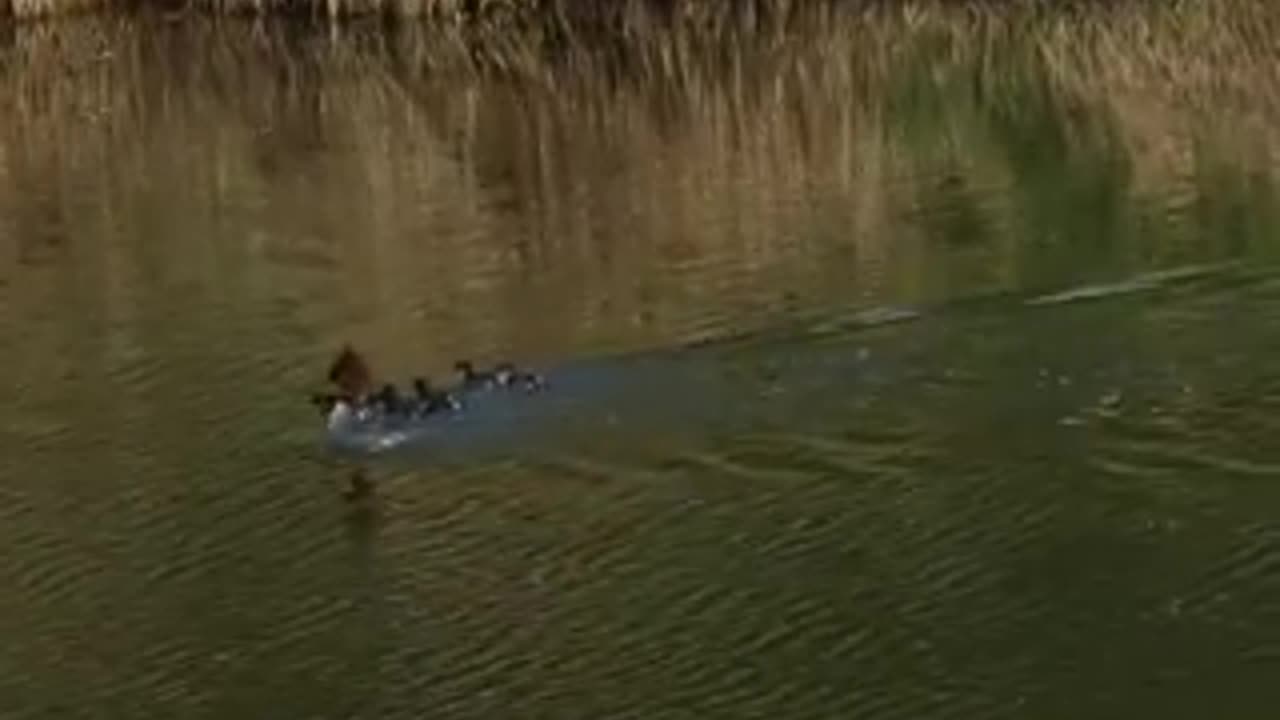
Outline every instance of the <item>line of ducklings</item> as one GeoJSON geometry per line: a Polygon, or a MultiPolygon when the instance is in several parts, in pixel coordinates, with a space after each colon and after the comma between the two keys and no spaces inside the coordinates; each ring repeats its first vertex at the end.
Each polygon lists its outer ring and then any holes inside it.
{"type": "Polygon", "coordinates": [[[352,414],[357,420],[364,421],[379,418],[406,420],[423,418],[441,412],[462,410],[463,406],[460,397],[469,393],[492,389],[518,390],[530,393],[540,391],[546,387],[545,379],[534,373],[520,369],[510,362],[501,362],[486,370],[479,369],[469,360],[458,360],[454,366],[461,379],[453,390],[437,388],[427,378],[419,376],[412,379],[412,394],[404,393],[392,383],[385,383],[377,391],[353,388],[341,379],[337,371],[331,371],[329,379],[340,386],[340,393],[314,393],[310,399],[321,413],[332,421],[338,414],[352,414]]]}

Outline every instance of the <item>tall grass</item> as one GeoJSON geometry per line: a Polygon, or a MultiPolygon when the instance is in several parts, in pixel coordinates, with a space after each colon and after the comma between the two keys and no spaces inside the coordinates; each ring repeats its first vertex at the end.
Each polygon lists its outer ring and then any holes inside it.
{"type": "Polygon", "coordinates": [[[485,4],[466,0],[236,0],[193,0],[193,5],[201,10],[218,14],[269,14],[273,13],[322,15],[332,17],[354,17],[368,15],[381,15],[404,18],[423,17],[459,19],[471,6],[485,4]]]}
{"type": "Polygon", "coordinates": [[[170,13],[196,12],[214,15],[301,15],[337,17],[355,17],[377,15],[401,18],[417,17],[458,20],[464,17],[480,17],[533,11],[540,0],[0,0],[0,15],[8,14],[20,18],[37,18],[68,14],[77,14],[89,9],[115,13],[142,10],[158,10],[170,13]]]}
{"type": "MultiPolygon", "coordinates": [[[[33,243],[29,253],[0,256],[0,276],[16,278],[6,289],[14,315],[49,304],[47,276],[13,266],[21,257],[58,259],[61,237],[108,238],[88,245],[97,260],[67,285],[125,328],[140,326],[147,305],[175,302],[171,282],[145,283],[154,264],[186,268],[185,291],[260,307],[263,299],[308,309],[296,322],[324,328],[337,324],[325,298],[343,297],[367,319],[371,343],[426,336],[413,324],[432,317],[431,348],[522,347],[686,338],[716,318],[752,319],[780,307],[850,292],[918,299],[948,294],[966,273],[986,286],[1023,283],[1030,272],[1021,243],[1045,229],[1030,222],[1071,221],[1051,179],[1038,178],[1012,144],[1062,136],[1058,172],[1083,191],[1116,177],[1094,172],[1090,154],[1125,158],[1122,192],[1140,202],[1178,203],[1213,153],[1270,178],[1280,146],[1279,8],[1264,0],[1208,0],[1199,3],[1137,4],[1062,12],[996,6],[777,4],[772,14],[749,11],[658,12],[633,2],[625,14],[513,24],[356,23],[310,28],[287,22],[166,21],[130,14],[102,22],[32,24],[0,40],[0,236],[33,243]],[[961,248],[975,234],[984,240],[945,269],[933,261],[939,236],[961,248]],[[1021,194],[1040,181],[1048,201],[1021,194]],[[943,215],[967,220],[934,227],[928,220],[943,215]],[[962,189],[943,199],[933,180],[962,189]]],[[[1127,251],[1156,257],[1180,252],[1174,232],[1127,251]]]]}
{"type": "Polygon", "coordinates": [[[36,18],[80,13],[87,10],[106,10],[111,8],[112,4],[111,0],[0,0],[0,17],[9,15],[20,18],[36,18]]]}

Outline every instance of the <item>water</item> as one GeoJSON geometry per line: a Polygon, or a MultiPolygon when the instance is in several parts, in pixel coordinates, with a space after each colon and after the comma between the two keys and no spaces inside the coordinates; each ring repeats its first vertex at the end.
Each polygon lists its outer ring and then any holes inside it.
{"type": "Polygon", "coordinates": [[[701,70],[674,88],[658,77],[608,85],[585,69],[526,83],[405,71],[402,53],[356,48],[356,39],[235,24],[84,24],[9,36],[0,69],[0,371],[0,716],[5,718],[830,717],[888,718],[1271,717],[1280,662],[1280,364],[1280,210],[1274,137],[1237,132],[1159,98],[1079,97],[1020,72],[957,58],[862,68],[803,54],[701,70]],[[443,374],[456,357],[604,370],[608,391],[581,393],[583,411],[485,436],[457,454],[428,451],[370,466],[379,494],[371,507],[348,508],[338,497],[349,468],[322,451],[319,422],[307,402],[336,346],[350,339],[387,375],[443,374]]]}

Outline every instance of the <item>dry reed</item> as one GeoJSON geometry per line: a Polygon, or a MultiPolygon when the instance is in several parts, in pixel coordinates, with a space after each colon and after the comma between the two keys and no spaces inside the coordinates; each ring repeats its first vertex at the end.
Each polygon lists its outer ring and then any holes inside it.
{"type": "MultiPolygon", "coordinates": [[[[417,314],[446,319],[469,306],[468,321],[435,328],[439,347],[570,345],[564,334],[610,343],[642,326],[647,337],[677,338],[696,333],[707,317],[756,317],[800,278],[815,298],[854,286],[868,293],[919,298],[950,291],[927,249],[929,230],[907,221],[927,198],[900,177],[938,174],[975,188],[1008,188],[1019,172],[988,126],[992,115],[1027,113],[1029,99],[1048,105],[1085,144],[1117,138],[1131,156],[1133,193],[1158,196],[1189,176],[1209,135],[1246,162],[1274,169],[1280,124],[1277,29],[1280,10],[1261,0],[1216,0],[1159,7],[1095,8],[1067,14],[915,4],[856,11],[816,3],[772,15],[653,15],[634,3],[629,15],[595,23],[540,21],[513,33],[507,25],[353,24],[311,31],[286,23],[185,22],[163,28],[142,18],[21,28],[0,52],[0,236],[35,237],[53,225],[93,237],[95,224],[143,236],[158,204],[197,228],[236,218],[262,232],[220,248],[196,232],[177,236],[163,251],[191,258],[202,291],[252,299],[275,293],[319,294],[299,257],[333,262],[347,296],[377,319],[369,339],[412,337],[417,314]],[[222,203],[268,197],[272,212],[210,203],[200,192],[214,193],[222,203]],[[697,267],[731,268],[710,283],[697,267]],[[439,266],[470,270],[440,279],[439,266]],[[908,92],[935,104],[915,109],[908,92]],[[610,227],[626,222],[626,243],[610,227]]],[[[1019,282],[1017,211],[997,204],[978,208],[999,250],[972,258],[971,272],[1010,286],[1019,282]]],[[[126,316],[142,313],[128,288],[144,262],[126,245],[103,247],[100,306],[126,316]]]]}

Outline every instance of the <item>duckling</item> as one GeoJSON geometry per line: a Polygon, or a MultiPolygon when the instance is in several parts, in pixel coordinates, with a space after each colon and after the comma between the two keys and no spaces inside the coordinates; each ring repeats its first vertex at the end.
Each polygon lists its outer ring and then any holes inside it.
{"type": "Polygon", "coordinates": [[[496,384],[496,380],[492,372],[482,371],[476,369],[471,361],[467,360],[459,360],[454,364],[454,368],[461,374],[463,387],[469,389],[487,388],[496,384]]]}
{"type": "Polygon", "coordinates": [[[544,388],[546,383],[542,377],[534,373],[517,369],[513,363],[503,362],[496,365],[493,374],[494,378],[497,384],[504,387],[517,388],[530,392],[544,388]]]}
{"type": "Polygon", "coordinates": [[[372,399],[376,406],[383,414],[392,415],[404,413],[408,409],[406,400],[401,397],[394,385],[388,383],[383,385],[381,389],[375,394],[372,399]]]}
{"type": "Polygon", "coordinates": [[[513,363],[507,362],[501,362],[493,368],[492,375],[496,384],[504,387],[514,385],[518,380],[519,374],[513,363]]]}
{"type": "Polygon", "coordinates": [[[433,388],[427,379],[420,377],[413,379],[413,385],[419,402],[418,411],[422,416],[441,410],[457,410],[461,407],[459,402],[447,392],[433,388]]]}

